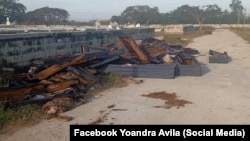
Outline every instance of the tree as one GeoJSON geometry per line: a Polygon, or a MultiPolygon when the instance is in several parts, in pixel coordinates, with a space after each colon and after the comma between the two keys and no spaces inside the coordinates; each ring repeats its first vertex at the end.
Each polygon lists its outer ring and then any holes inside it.
{"type": "Polygon", "coordinates": [[[31,11],[25,14],[22,19],[22,22],[28,24],[44,24],[48,25],[55,24],[63,24],[67,23],[67,20],[69,16],[68,12],[66,10],[62,9],[55,8],[43,7],[44,8],[37,9],[33,11],[31,11]]]}
{"type": "Polygon", "coordinates": [[[214,4],[215,5],[211,5],[201,6],[207,9],[204,9],[204,15],[206,18],[206,19],[205,23],[212,24],[216,24],[221,23],[221,20],[219,19],[222,19],[223,14],[221,9],[218,5],[214,4]]]}
{"type": "Polygon", "coordinates": [[[119,24],[123,23],[121,16],[112,16],[111,21],[113,22],[117,22],[119,24]]]}
{"type": "Polygon", "coordinates": [[[156,7],[150,8],[149,6],[145,5],[139,5],[135,6],[130,6],[125,9],[122,13],[120,17],[122,18],[120,20],[124,23],[131,22],[129,23],[151,24],[158,23],[160,18],[160,15],[158,7],[156,7]]]}
{"type": "Polygon", "coordinates": [[[189,17],[185,14],[188,14],[194,18],[195,20],[199,25],[199,29],[201,32],[202,28],[202,26],[205,22],[205,19],[207,22],[205,23],[215,23],[221,18],[222,14],[221,9],[217,6],[219,5],[213,4],[215,5],[207,5],[199,7],[200,6],[191,6],[185,5],[180,8],[182,12],[187,16],[185,16],[186,18],[189,17]]]}
{"type": "Polygon", "coordinates": [[[10,19],[10,21],[18,21],[21,16],[25,13],[26,9],[26,8],[23,4],[19,3],[17,3],[17,0],[0,0],[0,23],[1,23],[5,22],[7,17],[11,18],[10,19]]]}
{"type": "Polygon", "coordinates": [[[220,23],[227,24],[231,24],[235,23],[233,20],[231,15],[229,11],[228,10],[224,10],[222,13],[222,16],[220,20],[220,23]]]}
{"type": "Polygon", "coordinates": [[[173,24],[192,24],[196,23],[196,22],[190,14],[191,13],[187,12],[189,8],[190,9],[192,8],[188,5],[184,5],[179,7],[175,10],[171,11],[169,16],[168,17],[170,23],[173,24]]]}
{"type": "Polygon", "coordinates": [[[237,24],[241,23],[240,22],[240,16],[242,15],[244,8],[242,5],[241,1],[239,0],[232,0],[232,3],[229,5],[232,11],[233,12],[231,12],[234,17],[237,18],[237,24]]]}

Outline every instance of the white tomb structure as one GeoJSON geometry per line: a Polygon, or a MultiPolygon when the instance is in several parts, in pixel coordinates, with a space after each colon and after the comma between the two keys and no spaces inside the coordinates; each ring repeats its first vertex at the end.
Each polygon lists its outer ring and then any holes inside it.
{"type": "Polygon", "coordinates": [[[6,20],[6,25],[10,25],[9,17],[7,17],[6,20]]]}

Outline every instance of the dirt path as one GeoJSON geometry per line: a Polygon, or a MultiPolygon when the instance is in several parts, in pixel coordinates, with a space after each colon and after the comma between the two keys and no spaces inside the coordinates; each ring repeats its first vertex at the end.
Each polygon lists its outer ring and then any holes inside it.
{"type": "Polygon", "coordinates": [[[194,39],[194,42],[188,46],[199,50],[201,54],[197,59],[207,65],[203,70],[203,76],[199,77],[178,77],[174,79],[143,79],[145,83],[139,84],[131,84],[127,87],[110,89],[101,93],[90,102],[63,114],[75,117],[71,122],[66,123],[55,120],[57,119],[46,120],[35,126],[21,130],[10,136],[1,136],[0,140],[11,141],[29,141],[33,140],[46,141],[50,140],[59,141],[69,141],[69,125],[72,124],[157,124],[250,124],[250,66],[250,44],[228,30],[216,30],[213,34],[194,39]],[[189,102],[183,107],[178,107],[164,108],[165,101],[161,99],[153,98],[142,96],[150,93],[163,91],[170,93],[175,93],[178,98],[189,102]],[[227,51],[232,60],[229,64],[208,64],[208,53],[209,49],[221,52],[227,51]]]}

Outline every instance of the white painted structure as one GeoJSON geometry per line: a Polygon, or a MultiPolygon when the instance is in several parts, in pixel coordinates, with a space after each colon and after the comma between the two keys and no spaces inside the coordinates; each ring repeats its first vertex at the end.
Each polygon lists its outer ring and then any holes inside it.
{"type": "Polygon", "coordinates": [[[6,25],[10,25],[9,17],[7,17],[6,20],[6,25]]]}

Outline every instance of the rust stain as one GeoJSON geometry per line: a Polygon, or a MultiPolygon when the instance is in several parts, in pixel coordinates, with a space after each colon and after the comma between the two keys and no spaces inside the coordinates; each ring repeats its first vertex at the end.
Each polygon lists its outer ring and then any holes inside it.
{"type": "Polygon", "coordinates": [[[190,102],[185,100],[179,99],[177,99],[176,93],[168,93],[163,91],[161,92],[156,92],[148,94],[143,94],[142,96],[148,97],[151,98],[159,99],[167,101],[165,103],[165,105],[161,106],[153,106],[156,108],[166,108],[168,109],[173,107],[177,107],[177,109],[181,107],[184,107],[186,103],[187,104],[193,104],[190,102]]]}

